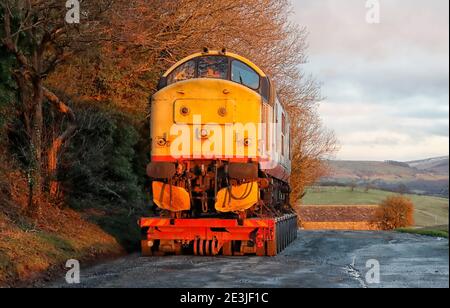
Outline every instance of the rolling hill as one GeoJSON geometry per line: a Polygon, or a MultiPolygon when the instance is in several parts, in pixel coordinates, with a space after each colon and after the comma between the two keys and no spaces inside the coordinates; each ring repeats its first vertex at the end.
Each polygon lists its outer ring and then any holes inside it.
{"type": "Polygon", "coordinates": [[[322,179],[319,184],[326,186],[351,186],[368,187],[397,192],[409,192],[419,194],[448,197],[449,193],[449,157],[447,156],[408,162],[387,161],[383,162],[365,161],[329,161],[331,172],[329,176],[322,179]]]}
{"type": "Polygon", "coordinates": [[[447,175],[448,177],[449,171],[449,157],[447,156],[445,157],[441,157],[422,160],[417,161],[413,161],[406,163],[411,167],[417,169],[417,170],[426,171],[436,174],[447,175]]]}

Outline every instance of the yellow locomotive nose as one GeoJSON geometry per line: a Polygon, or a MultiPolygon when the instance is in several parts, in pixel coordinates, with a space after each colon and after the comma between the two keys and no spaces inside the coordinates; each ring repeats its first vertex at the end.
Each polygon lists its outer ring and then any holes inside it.
{"type": "Polygon", "coordinates": [[[262,101],[257,92],[246,89],[241,85],[227,80],[205,79],[192,79],[176,83],[165,88],[153,96],[151,116],[158,121],[152,121],[152,161],[169,161],[176,162],[178,157],[185,159],[238,158],[244,159],[248,158],[255,159],[260,156],[260,150],[259,140],[263,139],[258,126],[261,121],[261,115],[262,101]],[[189,135],[186,142],[181,145],[180,135],[186,131],[189,135]],[[224,94],[222,89],[228,89],[230,94],[224,94]],[[183,90],[184,95],[178,94],[179,90],[183,90]],[[201,156],[197,146],[201,147],[201,156]],[[233,131],[229,133],[230,125],[233,131]],[[200,146],[195,141],[201,141],[200,146]]]}

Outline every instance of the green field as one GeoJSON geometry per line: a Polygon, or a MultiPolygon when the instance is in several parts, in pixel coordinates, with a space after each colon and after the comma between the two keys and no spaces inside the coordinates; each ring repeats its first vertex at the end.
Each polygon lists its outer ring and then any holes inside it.
{"type": "MultiPolygon", "coordinates": [[[[302,201],[303,205],[371,205],[378,204],[393,193],[379,190],[370,190],[366,192],[362,189],[356,189],[352,192],[350,187],[313,187],[308,190],[306,195],[302,201]]],[[[415,206],[415,221],[417,227],[426,227],[433,226],[448,225],[449,204],[449,200],[444,198],[426,196],[412,195],[404,195],[411,199],[415,206]]]]}

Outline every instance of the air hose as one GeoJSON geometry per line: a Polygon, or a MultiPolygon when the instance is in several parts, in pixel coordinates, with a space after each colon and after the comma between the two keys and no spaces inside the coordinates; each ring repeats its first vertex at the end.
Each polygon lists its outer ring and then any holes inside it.
{"type": "Polygon", "coordinates": [[[222,208],[225,208],[226,204],[226,200],[228,199],[228,204],[230,204],[232,200],[244,200],[249,197],[252,192],[253,188],[254,182],[250,182],[252,183],[247,183],[247,185],[242,196],[238,197],[234,196],[232,192],[232,186],[230,185],[228,185],[222,208]]]}

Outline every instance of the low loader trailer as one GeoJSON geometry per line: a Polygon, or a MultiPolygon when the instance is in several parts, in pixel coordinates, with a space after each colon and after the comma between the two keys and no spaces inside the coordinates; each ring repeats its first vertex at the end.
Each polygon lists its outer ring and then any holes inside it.
{"type": "Polygon", "coordinates": [[[142,234],[141,246],[143,256],[151,256],[192,254],[199,256],[243,256],[247,255],[266,256],[275,256],[282,251],[297,238],[298,218],[296,214],[288,214],[277,218],[222,219],[217,218],[180,219],[153,217],[140,219],[139,223],[142,234]]]}

